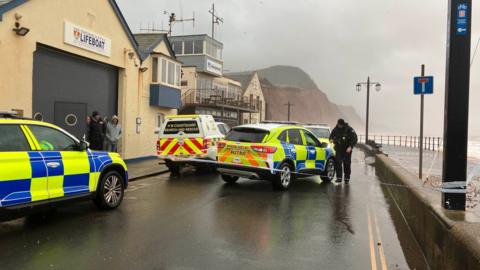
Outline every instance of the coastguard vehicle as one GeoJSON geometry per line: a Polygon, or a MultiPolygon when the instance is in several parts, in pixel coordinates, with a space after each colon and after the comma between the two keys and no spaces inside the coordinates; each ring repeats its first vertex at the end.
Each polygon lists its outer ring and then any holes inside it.
{"type": "Polygon", "coordinates": [[[92,198],[97,206],[102,209],[112,209],[117,207],[121,204],[128,181],[127,167],[119,154],[88,150],[88,142],[79,140],[67,132],[54,125],[44,122],[17,118],[13,113],[0,112],[0,221],[23,215],[31,211],[53,206],[57,203],[87,198],[92,198]]]}
{"type": "Polygon", "coordinates": [[[159,131],[159,138],[157,141],[157,156],[161,159],[165,160],[166,165],[172,174],[179,174],[182,167],[189,164],[194,166],[201,170],[214,170],[217,151],[216,143],[225,137],[219,129],[214,119],[211,115],[174,115],[166,117],[165,121],[159,131]]]}
{"type": "Polygon", "coordinates": [[[224,140],[218,143],[218,169],[224,182],[233,183],[241,177],[252,179],[260,179],[271,180],[274,190],[287,190],[293,179],[314,175],[320,175],[323,181],[332,181],[335,175],[334,162],[334,153],[327,143],[321,142],[308,130],[302,127],[278,124],[254,124],[235,127],[229,132],[224,140]]]}

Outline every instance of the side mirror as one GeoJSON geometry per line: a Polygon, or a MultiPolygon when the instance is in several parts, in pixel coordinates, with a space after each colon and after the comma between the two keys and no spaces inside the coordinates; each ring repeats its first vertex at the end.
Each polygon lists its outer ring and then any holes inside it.
{"type": "Polygon", "coordinates": [[[89,147],[89,143],[83,140],[81,140],[79,144],[79,151],[86,151],[89,147]]]}
{"type": "Polygon", "coordinates": [[[156,135],[160,134],[160,128],[157,127],[156,129],[155,127],[154,134],[158,134],[156,135]]]}

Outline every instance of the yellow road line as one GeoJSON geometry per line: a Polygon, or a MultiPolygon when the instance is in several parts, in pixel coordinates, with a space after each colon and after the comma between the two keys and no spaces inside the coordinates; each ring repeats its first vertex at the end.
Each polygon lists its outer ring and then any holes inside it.
{"type": "Polygon", "coordinates": [[[380,260],[382,268],[382,270],[388,270],[384,252],[383,245],[383,241],[382,241],[379,227],[377,217],[374,211],[373,211],[375,226],[376,230],[376,234],[378,242],[378,247],[380,260]]]}
{"type": "Polygon", "coordinates": [[[369,208],[367,208],[368,222],[368,229],[369,243],[370,249],[371,265],[371,269],[373,270],[377,270],[376,257],[374,245],[374,241],[372,231],[372,225],[370,212],[369,208]]]}

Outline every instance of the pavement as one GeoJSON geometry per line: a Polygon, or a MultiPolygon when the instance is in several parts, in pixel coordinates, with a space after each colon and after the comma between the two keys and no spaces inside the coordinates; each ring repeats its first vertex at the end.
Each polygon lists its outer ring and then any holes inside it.
{"type": "Polygon", "coordinates": [[[168,168],[165,166],[164,162],[154,157],[154,158],[137,161],[126,161],[129,177],[129,181],[133,181],[148,177],[150,177],[164,173],[168,172],[168,168]]]}
{"type": "MultiPolygon", "coordinates": [[[[402,166],[413,173],[416,173],[418,176],[419,166],[419,150],[414,148],[402,147],[396,146],[384,145],[382,148],[383,152],[402,166]]],[[[424,150],[423,157],[423,178],[425,179],[430,176],[441,176],[442,172],[443,154],[441,151],[436,151],[424,150]]],[[[467,162],[467,172],[473,172],[476,166],[480,165],[480,160],[473,158],[469,158],[467,162]]]]}
{"type": "MultiPolygon", "coordinates": [[[[466,207],[468,212],[475,213],[480,220],[480,160],[470,157],[467,161],[467,202],[466,207]]],[[[438,190],[442,183],[441,177],[442,173],[443,159],[442,152],[424,150],[423,163],[423,186],[428,187],[438,192],[438,196],[442,196],[439,190],[438,190]]],[[[419,168],[419,154],[418,149],[387,145],[382,147],[384,153],[388,154],[388,157],[395,161],[404,168],[418,176],[419,168]]]]}
{"type": "Polygon", "coordinates": [[[319,177],[296,180],[288,192],[273,192],[270,182],[242,179],[237,184],[224,184],[217,174],[199,174],[190,169],[184,170],[180,176],[174,177],[169,174],[162,174],[130,183],[122,206],[112,211],[99,211],[89,202],[82,202],[60,208],[56,212],[40,217],[36,216],[0,223],[0,259],[1,269],[212,269],[428,269],[423,256],[404,220],[372,166],[366,164],[362,151],[354,151],[352,167],[353,171],[351,184],[338,184],[322,182],[319,177]]]}

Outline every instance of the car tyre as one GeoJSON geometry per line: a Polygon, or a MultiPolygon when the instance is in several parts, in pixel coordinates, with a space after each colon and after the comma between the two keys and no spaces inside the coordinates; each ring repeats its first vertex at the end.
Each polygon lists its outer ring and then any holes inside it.
{"type": "Polygon", "coordinates": [[[166,160],[165,163],[167,167],[172,175],[179,175],[180,173],[181,168],[180,165],[170,160],[166,160]]]}
{"type": "Polygon", "coordinates": [[[327,160],[326,164],[326,168],[322,174],[321,173],[321,177],[322,181],[329,182],[333,181],[335,176],[335,162],[334,158],[331,158],[327,160]]]}
{"type": "Polygon", "coordinates": [[[101,176],[98,186],[96,196],[94,201],[98,208],[105,210],[109,210],[117,208],[123,200],[125,188],[124,185],[124,178],[119,172],[115,171],[109,171],[101,176]]]}
{"type": "Polygon", "coordinates": [[[232,184],[236,183],[239,179],[239,177],[237,176],[233,176],[222,174],[221,176],[222,180],[226,182],[227,183],[232,184]]]}
{"type": "Polygon", "coordinates": [[[276,190],[282,191],[287,190],[290,186],[294,178],[293,174],[294,170],[293,166],[288,163],[285,162],[280,165],[279,170],[276,174],[275,177],[272,182],[273,189],[276,190]]]}

